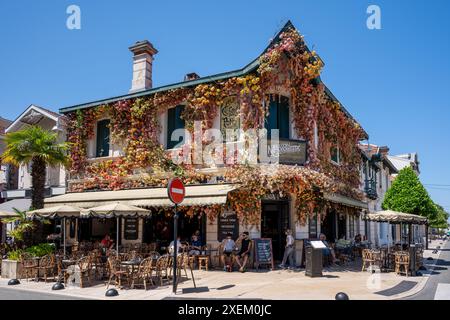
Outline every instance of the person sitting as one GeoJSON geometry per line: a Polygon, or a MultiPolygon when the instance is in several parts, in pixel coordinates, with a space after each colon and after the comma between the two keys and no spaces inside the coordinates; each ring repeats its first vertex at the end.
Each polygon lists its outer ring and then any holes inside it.
{"type": "MultiPolygon", "coordinates": [[[[178,236],[177,239],[177,252],[178,254],[182,252],[183,252],[183,245],[182,245],[180,240],[180,236],[178,236]]],[[[169,254],[172,255],[173,255],[174,251],[174,241],[172,240],[169,245],[169,254]]]]}
{"type": "Polygon", "coordinates": [[[326,248],[323,249],[323,253],[325,257],[327,257],[331,256],[332,258],[332,263],[335,264],[336,264],[336,260],[337,261],[335,253],[331,246],[330,246],[326,240],[326,237],[324,233],[320,234],[319,239],[323,242],[326,247],[326,248]]]}
{"type": "Polygon", "coordinates": [[[201,253],[202,248],[202,244],[200,240],[196,234],[193,234],[191,238],[190,248],[189,255],[200,255],[201,253]]]}
{"type": "Polygon", "coordinates": [[[107,250],[108,249],[112,249],[114,245],[114,241],[111,239],[109,234],[106,234],[104,238],[101,241],[101,247],[107,250]]]}
{"type": "Polygon", "coordinates": [[[224,266],[224,271],[228,271],[231,272],[234,258],[233,257],[233,252],[236,248],[236,246],[235,242],[232,238],[232,234],[231,233],[227,233],[227,237],[223,240],[221,244],[223,251],[222,250],[221,261],[224,266]],[[226,261],[228,260],[229,262],[226,261]]]}
{"type": "Polygon", "coordinates": [[[240,237],[241,247],[239,251],[236,256],[236,261],[239,266],[239,271],[241,272],[245,272],[245,268],[250,254],[251,246],[252,243],[250,238],[249,237],[249,232],[245,231],[240,237]],[[242,265],[240,259],[243,259],[242,265]]]}

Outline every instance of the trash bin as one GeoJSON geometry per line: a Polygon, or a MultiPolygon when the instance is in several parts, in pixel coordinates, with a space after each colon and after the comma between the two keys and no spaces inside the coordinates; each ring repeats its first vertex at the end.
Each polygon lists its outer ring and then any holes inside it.
{"type": "Polygon", "coordinates": [[[310,244],[308,244],[305,248],[305,254],[306,266],[305,275],[311,277],[322,277],[323,261],[323,255],[322,248],[315,248],[310,244]]]}

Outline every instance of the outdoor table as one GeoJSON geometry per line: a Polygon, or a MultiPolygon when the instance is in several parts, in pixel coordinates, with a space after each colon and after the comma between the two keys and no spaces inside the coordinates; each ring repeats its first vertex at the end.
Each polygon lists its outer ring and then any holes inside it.
{"type": "Polygon", "coordinates": [[[135,260],[123,261],[122,260],[121,265],[127,267],[131,267],[131,273],[134,273],[135,269],[135,267],[139,267],[140,264],[142,260],[138,259],[135,260]]]}

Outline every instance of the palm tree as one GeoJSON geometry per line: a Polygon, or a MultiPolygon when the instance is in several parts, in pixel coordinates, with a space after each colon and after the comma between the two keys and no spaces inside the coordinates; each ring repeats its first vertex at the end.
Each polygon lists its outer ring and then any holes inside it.
{"type": "Polygon", "coordinates": [[[15,241],[24,241],[25,235],[27,232],[31,231],[34,227],[34,225],[32,221],[27,219],[26,212],[27,211],[21,211],[15,208],[13,208],[17,215],[16,217],[6,218],[2,219],[1,222],[6,223],[11,223],[16,224],[15,228],[13,230],[9,231],[9,235],[15,239],[15,241]]]}
{"type": "Polygon", "coordinates": [[[6,134],[5,139],[6,145],[6,149],[2,157],[4,162],[16,165],[26,165],[31,164],[32,190],[32,202],[31,207],[34,209],[43,209],[46,175],[46,169],[47,165],[51,166],[66,165],[68,161],[66,153],[68,147],[67,143],[59,143],[57,133],[46,130],[38,126],[29,126],[22,130],[6,134]]]}

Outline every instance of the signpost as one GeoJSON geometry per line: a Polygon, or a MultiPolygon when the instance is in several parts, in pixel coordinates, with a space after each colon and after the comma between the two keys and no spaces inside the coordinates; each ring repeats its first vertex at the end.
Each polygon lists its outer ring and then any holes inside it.
{"type": "Polygon", "coordinates": [[[178,178],[174,178],[169,181],[167,190],[169,198],[175,205],[174,222],[174,239],[173,262],[173,293],[176,294],[177,284],[177,258],[178,250],[177,246],[178,230],[178,217],[177,206],[184,200],[185,194],[185,188],[183,182],[178,178]]]}

